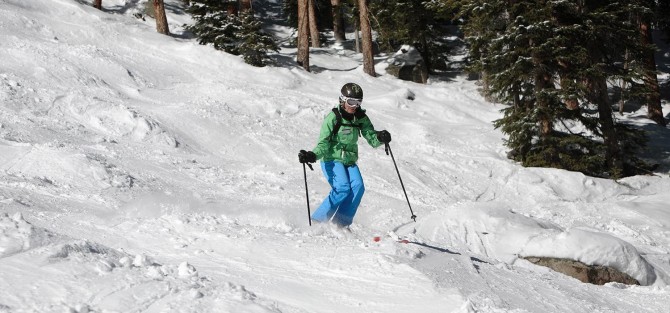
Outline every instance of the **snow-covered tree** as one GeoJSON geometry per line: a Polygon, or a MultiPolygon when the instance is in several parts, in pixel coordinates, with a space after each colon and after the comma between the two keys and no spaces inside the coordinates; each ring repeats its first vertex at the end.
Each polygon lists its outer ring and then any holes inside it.
{"type": "Polygon", "coordinates": [[[229,53],[238,54],[238,41],[235,34],[240,30],[239,21],[235,15],[227,13],[231,3],[236,5],[236,1],[200,0],[192,0],[190,5],[186,11],[191,14],[195,22],[193,25],[186,26],[186,29],[194,33],[200,44],[212,44],[218,50],[223,50],[229,53]]]}
{"type": "Polygon", "coordinates": [[[278,47],[272,36],[262,31],[261,24],[255,17],[248,4],[243,6],[243,13],[238,16],[237,1],[201,0],[191,0],[191,4],[187,10],[193,17],[195,24],[185,27],[196,35],[200,44],[211,44],[217,49],[236,55],[242,54],[246,63],[256,66],[264,66],[268,64],[268,52],[277,51],[278,47]]]}
{"type": "Polygon", "coordinates": [[[501,0],[494,1],[466,0],[444,2],[459,3],[465,23],[466,39],[470,45],[471,69],[485,73],[488,92],[498,100],[512,105],[504,110],[505,116],[494,124],[508,135],[507,144],[512,150],[511,157],[527,166],[556,167],[579,171],[596,176],[619,177],[638,172],[643,163],[634,156],[645,140],[643,134],[615,122],[608,93],[608,81],[625,80],[640,85],[643,69],[641,65],[642,56],[651,49],[639,40],[639,29],[630,19],[631,14],[646,10],[640,3],[611,1],[547,1],[501,0]],[[623,67],[626,50],[631,61],[628,68],[623,67]]]}
{"type": "Polygon", "coordinates": [[[262,31],[261,26],[261,22],[256,19],[250,11],[247,12],[243,13],[239,16],[241,27],[241,31],[237,33],[240,40],[239,51],[246,63],[258,67],[262,67],[270,63],[272,59],[267,54],[272,51],[278,52],[279,48],[274,38],[270,35],[262,31]]]}

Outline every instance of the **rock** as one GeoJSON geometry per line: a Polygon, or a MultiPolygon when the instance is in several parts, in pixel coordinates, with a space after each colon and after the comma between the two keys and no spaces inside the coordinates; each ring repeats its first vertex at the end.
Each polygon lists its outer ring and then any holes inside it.
{"type": "Polygon", "coordinates": [[[627,274],[621,272],[611,267],[595,265],[588,265],[578,261],[567,259],[544,257],[525,257],[523,258],[534,264],[547,267],[553,270],[575,278],[583,282],[599,285],[603,285],[607,283],[614,282],[630,285],[641,285],[638,281],[627,274]]]}
{"type": "Polygon", "coordinates": [[[428,77],[428,71],[424,61],[419,52],[413,47],[407,46],[405,45],[387,61],[390,63],[386,69],[387,73],[403,80],[426,84],[428,77]]]}

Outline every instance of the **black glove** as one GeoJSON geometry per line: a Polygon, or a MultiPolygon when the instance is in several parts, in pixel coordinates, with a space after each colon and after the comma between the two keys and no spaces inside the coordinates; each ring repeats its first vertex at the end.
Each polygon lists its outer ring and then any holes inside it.
{"type": "Polygon", "coordinates": [[[310,151],[300,150],[299,154],[298,155],[300,164],[301,163],[312,163],[316,162],[317,158],[316,154],[314,152],[310,151]]]}
{"type": "Polygon", "coordinates": [[[377,139],[381,142],[386,144],[390,142],[391,140],[391,135],[388,131],[384,130],[380,131],[379,131],[375,134],[377,134],[377,139]]]}

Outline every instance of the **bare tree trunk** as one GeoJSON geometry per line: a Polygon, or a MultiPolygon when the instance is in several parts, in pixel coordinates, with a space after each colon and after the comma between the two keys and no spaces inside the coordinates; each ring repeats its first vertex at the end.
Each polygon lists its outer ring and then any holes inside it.
{"type": "Polygon", "coordinates": [[[331,0],[333,19],[333,30],[336,43],[341,43],[346,40],[345,35],[345,29],[344,18],[342,12],[341,4],[341,0],[331,0]]]}
{"type": "Polygon", "coordinates": [[[240,3],[240,11],[243,12],[248,12],[252,10],[252,0],[241,0],[240,3]]]}
{"type": "Polygon", "coordinates": [[[355,51],[358,53],[362,52],[361,51],[360,43],[359,24],[357,19],[355,22],[354,29],[355,33],[354,38],[355,36],[355,51]]]}
{"type": "MultiPolygon", "coordinates": [[[[542,94],[545,90],[553,87],[553,84],[551,80],[551,75],[545,71],[539,69],[544,68],[542,62],[542,57],[533,53],[532,58],[534,67],[537,71],[534,78],[535,92],[536,96],[542,94]]],[[[540,126],[540,138],[544,139],[550,136],[553,130],[553,118],[549,113],[549,104],[547,101],[546,97],[542,97],[538,96],[536,102],[537,107],[540,108],[540,113],[538,117],[540,126]]],[[[533,46],[534,44],[533,40],[531,40],[529,45],[533,46]]]]}
{"type": "Polygon", "coordinates": [[[619,141],[612,114],[613,112],[607,91],[607,84],[605,78],[587,78],[587,87],[589,91],[589,101],[598,105],[599,121],[604,142],[606,149],[606,159],[608,167],[610,171],[610,176],[614,178],[622,177],[623,173],[623,165],[622,152],[619,146],[619,141]]]}
{"type": "Polygon", "coordinates": [[[308,8],[309,0],[298,0],[298,48],[297,61],[298,65],[302,66],[306,71],[310,72],[309,65],[309,17],[308,8]]]}
{"type": "Polygon", "coordinates": [[[164,2],[163,0],[153,0],[154,2],[154,9],[156,21],[156,27],[158,32],[163,34],[168,35],[170,34],[168,25],[165,11],[164,2]]]}
{"type": "Polygon", "coordinates": [[[311,42],[312,47],[316,48],[320,48],[319,33],[316,20],[314,1],[315,0],[309,0],[308,3],[309,26],[309,27],[311,42]]]}
{"type": "MultiPolygon", "coordinates": [[[[625,106],[625,102],[626,98],[625,95],[625,91],[627,87],[627,83],[626,80],[622,80],[621,85],[621,97],[619,105],[619,114],[623,116],[625,106]]],[[[629,57],[630,57],[628,49],[626,49],[624,57],[624,69],[626,72],[629,68],[629,61],[630,63],[629,57]]]]}
{"type": "MultiPolygon", "coordinates": [[[[574,98],[565,98],[564,103],[565,107],[569,110],[577,110],[579,107],[579,103],[578,99],[574,98]]],[[[563,90],[567,90],[569,88],[569,84],[574,81],[565,74],[559,74],[559,84],[563,90]]],[[[559,65],[561,69],[561,73],[570,73],[572,69],[568,63],[559,60],[559,65]]]]}
{"type": "MultiPolygon", "coordinates": [[[[653,52],[649,52],[644,61],[645,72],[644,75],[643,80],[646,86],[650,89],[650,93],[646,96],[646,102],[648,111],[647,116],[661,126],[666,126],[667,122],[664,117],[662,110],[660,95],[660,91],[656,71],[656,64],[653,52]]],[[[649,45],[653,44],[651,31],[651,27],[648,21],[642,21],[640,24],[640,30],[642,42],[645,45],[649,45]]]]}
{"type": "Polygon", "coordinates": [[[362,37],[362,48],[363,60],[364,72],[374,77],[376,76],[374,64],[371,29],[368,14],[367,0],[359,0],[359,18],[361,27],[362,37]]]}
{"type": "MultiPolygon", "coordinates": [[[[553,130],[553,122],[552,117],[548,115],[549,107],[546,99],[539,98],[537,101],[537,105],[544,113],[539,116],[540,132],[540,138],[546,138],[550,136],[553,130]]],[[[546,89],[552,88],[551,77],[545,73],[538,73],[535,78],[535,86],[536,94],[540,94],[546,89]]]]}
{"type": "Polygon", "coordinates": [[[98,9],[101,10],[102,8],[102,0],[94,0],[93,6],[98,9]]]}
{"type": "Polygon", "coordinates": [[[227,14],[230,15],[238,15],[238,6],[236,3],[230,2],[227,6],[227,14]]]}

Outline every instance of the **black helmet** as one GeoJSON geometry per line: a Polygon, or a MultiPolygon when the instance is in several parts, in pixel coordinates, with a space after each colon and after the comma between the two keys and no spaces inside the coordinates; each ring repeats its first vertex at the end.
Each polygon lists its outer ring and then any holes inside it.
{"type": "Polygon", "coordinates": [[[353,83],[346,83],[341,89],[341,95],[345,97],[350,98],[363,99],[363,91],[361,87],[357,84],[353,83]]]}

